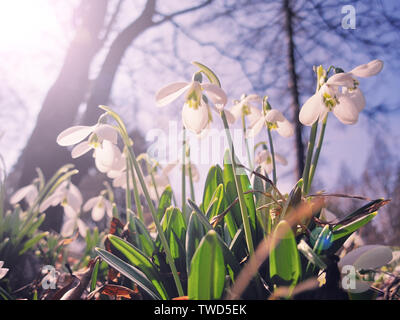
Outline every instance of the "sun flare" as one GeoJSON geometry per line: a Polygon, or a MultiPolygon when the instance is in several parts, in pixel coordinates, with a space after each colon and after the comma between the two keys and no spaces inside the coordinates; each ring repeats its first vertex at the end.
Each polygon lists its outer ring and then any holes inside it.
{"type": "Polygon", "coordinates": [[[22,50],[35,51],[47,46],[45,39],[48,34],[59,28],[59,23],[52,7],[49,1],[43,0],[6,0],[0,2],[0,51],[17,51],[22,50]]]}

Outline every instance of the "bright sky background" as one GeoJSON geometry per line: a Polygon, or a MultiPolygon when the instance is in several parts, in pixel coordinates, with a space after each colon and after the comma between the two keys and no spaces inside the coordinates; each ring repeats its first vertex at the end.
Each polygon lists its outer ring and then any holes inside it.
{"type": "MultiPolygon", "coordinates": [[[[55,0],[1,0],[0,5],[0,79],[4,85],[0,90],[0,118],[3,124],[0,129],[3,133],[0,143],[0,152],[5,159],[8,170],[12,167],[31,132],[42,102],[47,91],[57,75],[71,36],[72,9],[74,1],[59,2],[54,6],[55,0]],[[20,103],[16,102],[13,92],[21,99],[20,103]]],[[[321,175],[329,190],[337,180],[337,174],[343,162],[349,166],[355,176],[359,175],[365,167],[373,140],[371,134],[375,129],[367,120],[365,116],[361,116],[359,123],[353,126],[343,126],[331,115],[329,121],[321,162],[317,172],[321,175]]],[[[172,109],[161,112],[147,102],[155,103],[152,96],[161,86],[173,81],[185,80],[185,74],[178,78],[172,74],[167,75],[161,79],[147,79],[155,74],[147,75],[143,73],[136,74],[132,77],[126,73],[120,73],[116,80],[114,97],[120,91],[120,101],[124,99],[124,91],[133,89],[131,82],[139,79],[147,83],[136,83],[138,90],[143,90],[143,100],[128,112],[127,117],[134,113],[143,131],[165,124],[169,116],[179,114],[172,109]]],[[[390,70],[390,62],[385,61],[385,67],[379,78],[360,81],[368,103],[376,104],[384,100],[399,103],[399,82],[390,70]]],[[[388,136],[395,150],[399,150],[400,132],[398,124],[400,115],[396,114],[386,119],[388,136]]],[[[208,47],[201,48],[192,43],[195,49],[186,51],[184,58],[189,62],[195,60],[202,61],[216,54],[215,49],[208,47]]],[[[229,72],[235,75],[235,79],[221,78],[228,88],[234,88],[234,81],[240,77],[240,67],[221,57],[221,65],[215,66],[215,71],[224,71],[223,62],[230,63],[229,72]]],[[[239,97],[242,91],[249,88],[249,84],[244,79],[236,89],[229,90],[230,102],[239,97]]],[[[144,34],[138,43],[127,55],[133,55],[138,47],[152,41],[154,35],[150,32],[144,34]]],[[[287,192],[295,181],[291,177],[281,179],[281,188],[287,192]]],[[[281,152],[291,152],[291,144],[283,143],[281,152]]],[[[145,69],[139,58],[133,71],[145,69]]],[[[201,193],[205,177],[203,176],[198,189],[201,193]]],[[[359,61],[360,65],[369,61],[359,61]]],[[[122,70],[126,70],[128,66],[122,66],[122,70]]],[[[164,32],[169,32],[167,26],[164,32]]],[[[283,172],[288,170],[279,168],[283,172]]]]}

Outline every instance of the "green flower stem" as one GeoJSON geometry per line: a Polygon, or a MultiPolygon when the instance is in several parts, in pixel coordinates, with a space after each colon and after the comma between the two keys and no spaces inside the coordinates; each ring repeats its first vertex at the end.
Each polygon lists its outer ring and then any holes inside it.
{"type": "Polygon", "coordinates": [[[310,174],[310,170],[311,162],[313,154],[315,143],[318,126],[318,121],[316,121],[312,126],[309,140],[308,145],[308,150],[304,169],[303,174],[303,182],[304,180],[303,189],[304,195],[308,194],[307,193],[307,188],[310,174]]]}
{"type": "MultiPolygon", "coordinates": [[[[276,186],[277,180],[275,152],[274,151],[273,139],[272,138],[271,129],[268,122],[266,121],[265,120],[265,124],[267,128],[270,151],[272,160],[273,170],[273,182],[274,186],[276,186]]],[[[268,98],[266,95],[263,99],[263,108],[264,118],[266,115],[267,111],[271,110],[272,108],[269,102],[268,103],[268,98]]]]}
{"type": "Polygon", "coordinates": [[[187,221],[188,221],[188,217],[186,215],[186,166],[185,162],[186,156],[186,130],[184,126],[183,128],[183,132],[182,159],[181,177],[182,185],[182,195],[181,193],[182,199],[182,213],[187,221]]]}
{"type": "MultiPolygon", "coordinates": [[[[303,192],[306,196],[311,186],[310,177],[310,172],[311,162],[313,158],[313,154],[314,150],[316,137],[318,126],[318,121],[314,121],[316,122],[312,125],[308,146],[308,150],[304,169],[302,179],[303,177],[303,192]]],[[[324,74],[322,66],[319,66],[316,71],[317,75],[317,80],[316,93],[318,92],[321,86],[320,81],[324,74]]],[[[319,153],[316,159],[318,162],[319,153]]],[[[314,165],[314,172],[315,170],[316,162],[314,165]]],[[[322,141],[320,138],[320,142],[322,146],[322,141]]],[[[326,122],[324,118],[325,124],[326,126],[326,122]]]]}
{"type": "Polygon", "coordinates": [[[268,126],[268,123],[267,126],[268,130],[268,135],[270,151],[272,160],[273,170],[273,182],[276,187],[277,180],[276,165],[275,157],[274,148],[272,137],[271,130],[268,126]]]}
{"type": "Polygon", "coordinates": [[[143,210],[142,205],[140,202],[139,190],[136,179],[135,171],[133,170],[132,163],[133,162],[129,161],[129,165],[131,169],[133,188],[133,195],[135,202],[136,208],[138,215],[139,219],[143,222],[144,222],[143,210]]]}
{"type": "Polygon", "coordinates": [[[318,162],[324,138],[326,126],[327,124],[328,115],[327,113],[324,119],[323,118],[322,126],[320,132],[318,144],[314,155],[310,170],[310,173],[307,187],[306,192],[308,194],[310,190],[312,182],[318,162]]]}
{"type": "Polygon", "coordinates": [[[127,167],[126,174],[126,184],[127,184],[125,192],[126,211],[126,218],[128,223],[130,223],[131,217],[132,208],[131,197],[130,180],[129,182],[130,172],[129,158],[127,156],[126,161],[126,169],[127,167]]]}
{"type": "Polygon", "coordinates": [[[254,168],[252,161],[252,157],[251,156],[249,147],[248,140],[246,136],[247,131],[245,119],[245,116],[242,112],[242,126],[244,137],[244,138],[246,149],[248,159],[248,163],[251,170],[255,169],[254,168]]]}
{"type": "MultiPolygon", "coordinates": [[[[136,229],[136,225],[134,220],[132,217],[133,212],[132,207],[131,191],[129,178],[131,177],[134,186],[136,183],[131,162],[129,158],[130,157],[127,157],[126,162],[127,169],[126,174],[127,181],[126,196],[126,217],[128,225],[129,225],[133,232],[135,244],[137,245],[139,244],[139,240],[138,235],[136,229]]],[[[138,203],[135,203],[137,207],[138,207],[138,203]]],[[[139,201],[139,205],[140,207],[140,203],[139,201]]]]}
{"type": "Polygon", "coordinates": [[[226,117],[225,113],[222,109],[221,113],[221,117],[223,121],[225,130],[227,136],[229,147],[231,159],[234,178],[235,183],[239,201],[243,223],[245,234],[246,242],[247,246],[250,256],[252,256],[254,252],[254,249],[251,232],[249,219],[246,205],[245,205],[243,189],[237,175],[237,168],[236,166],[234,150],[232,138],[229,130],[229,126],[226,117]]]}
{"type": "Polygon", "coordinates": [[[190,159],[189,158],[188,165],[189,177],[190,185],[191,195],[191,199],[194,203],[195,201],[195,193],[193,179],[192,171],[192,167],[190,159]]]}
{"type": "Polygon", "coordinates": [[[166,255],[167,261],[171,269],[173,276],[178,292],[179,296],[183,296],[184,294],[181,282],[176,269],[175,263],[172,257],[168,243],[163,231],[160,223],[157,217],[157,213],[155,208],[150,197],[148,190],[143,177],[141,173],[139,165],[136,160],[136,157],[132,149],[133,148],[129,148],[133,162],[134,167],[137,174],[148,204],[155,224],[162,244],[164,248],[166,255]]]}
{"type": "Polygon", "coordinates": [[[149,174],[152,181],[153,186],[157,200],[158,203],[160,201],[160,197],[159,195],[157,186],[154,175],[154,171],[150,163],[146,160],[145,163],[146,161],[147,170],[149,174]]]}
{"type": "Polygon", "coordinates": [[[157,213],[149,194],[149,193],[134,152],[131,146],[132,144],[127,132],[125,125],[117,114],[109,108],[104,106],[99,107],[108,112],[116,121],[118,125],[121,136],[127,148],[134,168],[137,174],[139,181],[144,193],[147,202],[154,222],[162,244],[164,248],[166,256],[167,261],[170,267],[179,296],[183,296],[184,294],[181,282],[176,269],[175,263],[172,257],[168,242],[165,236],[161,226],[160,222],[157,217],[157,213]]]}
{"type": "Polygon", "coordinates": [[[143,222],[144,222],[144,219],[142,206],[140,200],[139,192],[135,173],[133,169],[132,161],[129,161],[129,169],[131,173],[132,178],[133,190],[135,204],[137,211],[139,219],[143,222]]]}

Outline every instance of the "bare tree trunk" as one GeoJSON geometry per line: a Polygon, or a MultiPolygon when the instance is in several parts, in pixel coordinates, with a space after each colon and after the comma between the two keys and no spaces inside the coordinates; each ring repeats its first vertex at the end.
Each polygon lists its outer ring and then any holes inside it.
{"type": "MultiPolygon", "coordinates": [[[[74,38],[68,50],[61,70],[56,80],[48,92],[38,116],[36,125],[25,148],[20,156],[14,171],[21,170],[17,186],[22,186],[31,183],[36,174],[35,168],[40,167],[47,179],[53,175],[60,165],[71,161],[69,152],[56,144],[56,138],[60,131],[72,125],[80,105],[84,99],[87,92],[89,82],[88,77],[91,63],[101,46],[99,35],[103,28],[107,9],[108,0],[82,0],[79,11],[81,21],[74,38]]],[[[61,224],[61,215],[48,215],[52,221],[45,221],[44,226],[51,224],[53,228],[58,229],[61,224]]]]}
{"type": "Polygon", "coordinates": [[[296,70],[296,62],[294,52],[295,48],[293,28],[293,23],[292,19],[293,15],[290,0],[283,0],[283,8],[285,16],[285,31],[287,43],[287,62],[289,77],[289,81],[288,85],[291,96],[291,106],[293,114],[293,120],[295,127],[295,140],[296,162],[295,173],[299,180],[302,176],[304,168],[304,146],[302,140],[302,127],[299,118],[300,106],[299,102],[298,81],[296,70]]]}
{"type": "Polygon", "coordinates": [[[141,34],[153,25],[152,17],[155,13],[155,0],[149,0],[142,14],[132,23],[121,32],[118,35],[113,42],[105,59],[99,74],[96,79],[88,100],[85,115],[83,121],[85,123],[95,122],[102,111],[98,107],[98,105],[107,104],[111,93],[115,76],[121,63],[121,61],[126,51],[133,41],[141,34]]]}
{"type": "MultiPolygon", "coordinates": [[[[153,25],[152,19],[155,12],[155,6],[156,0],[148,0],[141,15],[133,22],[121,32],[120,32],[112,43],[99,73],[95,80],[86,105],[86,110],[82,122],[83,124],[90,125],[95,123],[100,115],[103,111],[97,106],[102,105],[107,105],[111,94],[115,77],[124,55],[127,49],[138,36],[153,25]]],[[[74,182],[78,183],[91,166],[93,161],[89,161],[84,157],[81,158],[76,160],[75,163],[80,172],[80,174],[74,177],[74,182]]]]}

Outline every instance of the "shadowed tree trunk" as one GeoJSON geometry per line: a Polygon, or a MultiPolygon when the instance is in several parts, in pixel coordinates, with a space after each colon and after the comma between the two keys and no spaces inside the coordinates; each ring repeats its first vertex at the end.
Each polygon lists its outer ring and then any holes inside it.
{"type": "Polygon", "coordinates": [[[283,8],[285,15],[285,32],[287,43],[287,62],[289,78],[288,85],[291,97],[291,107],[293,114],[293,122],[295,126],[295,144],[296,160],[295,173],[298,179],[302,177],[304,166],[304,146],[302,140],[302,126],[299,120],[300,107],[299,102],[298,81],[296,71],[296,61],[294,53],[295,49],[292,18],[293,16],[290,0],[283,0],[283,8]]]}
{"type": "MultiPolygon", "coordinates": [[[[21,170],[18,186],[23,186],[31,183],[36,174],[35,168],[40,167],[46,178],[50,178],[61,165],[72,161],[68,150],[57,145],[56,138],[61,130],[72,125],[77,113],[79,106],[82,102],[87,92],[89,82],[88,78],[91,62],[101,47],[99,35],[103,28],[107,9],[107,0],[83,0],[79,8],[80,23],[76,31],[74,38],[69,47],[65,57],[64,63],[58,76],[45,98],[34,129],[26,146],[19,158],[15,171],[21,170]]],[[[51,224],[54,229],[59,229],[61,222],[61,215],[48,214],[43,226],[44,230],[51,224]]]]}

